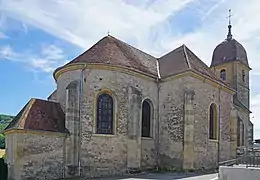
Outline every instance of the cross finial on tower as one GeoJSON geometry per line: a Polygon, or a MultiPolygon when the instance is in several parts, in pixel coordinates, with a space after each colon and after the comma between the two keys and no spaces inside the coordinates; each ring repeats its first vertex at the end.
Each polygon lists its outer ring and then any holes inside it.
{"type": "Polygon", "coordinates": [[[231,9],[229,9],[229,17],[228,15],[229,21],[229,25],[231,25],[231,20],[232,14],[231,13],[231,9]]]}
{"type": "Polygon", "coordinates": [[[108,31],[107,33],[108,37],[110,35],[110,31],[108,31]]]}
{"type": "Polygon", "coordinates": [[[232,39],[231,27],[232,29],[231,20],[232,14],[231,13],[231,9],[229,9],[229,16],[226,18],[229,18],[228,33],[227,38],[228,41],[232,39]]]}

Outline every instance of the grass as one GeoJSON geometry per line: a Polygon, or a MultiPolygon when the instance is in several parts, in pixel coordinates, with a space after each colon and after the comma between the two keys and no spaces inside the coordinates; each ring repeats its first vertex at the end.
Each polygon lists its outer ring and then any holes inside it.
{"type": "Polygon", "coordinates": [[[5,153],[5,149],[0,149],[0,159],[5,153]]]}

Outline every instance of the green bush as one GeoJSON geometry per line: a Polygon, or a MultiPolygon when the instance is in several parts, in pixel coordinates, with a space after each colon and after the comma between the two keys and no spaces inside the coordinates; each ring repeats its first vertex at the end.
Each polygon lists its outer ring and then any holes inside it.
{"type": "Polygon", "coordinates": [[[0,149],[5,149],[5,138],[3,134],[0,134],[0,149]]]}
{"type": "Polygon", "coordinates": [[[0,114],[0,149],[5,149],[5,138],[3,134],[2,133],[2,132],[6,126],[10,123],[13,118],[13,116],[0,114]]]}

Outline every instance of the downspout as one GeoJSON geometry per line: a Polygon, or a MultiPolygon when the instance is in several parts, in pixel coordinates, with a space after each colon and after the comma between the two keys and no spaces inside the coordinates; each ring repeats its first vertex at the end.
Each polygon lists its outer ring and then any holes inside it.
{"type": "Polygon", "coordinates": [[[156,168],[158,171],[159,167],[159,140],[160,126],[159,128],[160,123],[159,120],[160,122],[159,116],[160,118],[159,113],[159,97],[160,89],[159,78],[156,79],[157,85],[157,108],[156,106],[157,110],[157,118],[156,116],[157,124],[157,131],[156,146],[156,168]]]}
{"type": "Polygon", "coordinates": [[[221,100],[220,96],[221,90],[221,85],[218,89],[218,105],[219,103],[218,108],[218,160],[217,158],[218,163],[218,167],[219,167],[220,159],[220,131],[221,133],[220,128],[221,128],[220,123],[220,113],[221,115],[220,110],[220,98],[221,100]]]}
{"type": "Polygon", "coordinates": [[[85,64],[81,71],[80,83],[79,92],[79,99],[78,104],[79,102],[79,135],[78,148],[79,146],[78,151],[78,165],[79,169],[78,167],[79,172],[78,173],[80,177],[81,175],[81,147],[82,132],[81,127],[81,119],[82,111],[81,113],[82,106],[83,102],[82,104],[83,96],[83,84],[84,70],[86,69],[87,65],[88,64],[85,64]]]}

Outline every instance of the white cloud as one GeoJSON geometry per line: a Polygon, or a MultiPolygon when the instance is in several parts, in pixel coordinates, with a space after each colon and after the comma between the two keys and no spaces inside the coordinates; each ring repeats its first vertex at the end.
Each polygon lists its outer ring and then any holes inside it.
{"type": "Polygon", "coordinates": [[[26,65],[27,69],[28,69],[35,72],[38,71],[50,73],[52,72],[58,67],[64,64],[67,60],[65,55],[62,49],[54,45],[43,45],[39,54],[35,54],[35,53],[29,51],[17,52],[13,50],[11,46],[7,45],[7,46],[0,47],[0,58],[4,60],[8,60],[21,63],[24,65],[26,65]]]}
{"type": "MultiPolygon", "coordinates": [[[[211,60],[212,53],[217,44],[224,40],[227,33],[228,13],[228,9],[232,8],[233,17],[232,18],[232,31],[235,38],[244,45],[248,53],[250,65],[253,69],[252,74],[254,77],[253,83],[259,80],[260,65],[259,61],[260,57],[259,51],[260,43],[260,25],[258,17],[260,16],[260,0],[254,0],[247,1],[241,0],[172,0],[157,0],[153,1],[145,0],[115,0],[111,1],[105,0],[43,0],[3,0],[0,9],[5,15],[16,19],[39,28],[55,36],[75,44],[85,50],[106,34],[109,30],[112,36],[113,35],[130,43],[145,51],[154,55],[159,56],[173,49],[182,44],[185,44],[201,58],[205,62],[209,65],[211,60]],[[184,34],[181,30],[191,23],[187,21],[179,24],[172,25],[171,20],[177,16],[181,10],[188,14],[191,11],[196,11],[199,16],[200,25],[194,30],[184,34]]],[[[31,58],[31,66],[50,72],[57,63],[56,59],[61,63],[62,52],[52,47],[48,48],[39,56],[31,58]],[[55,52],[52,54],[48,51],[55,52]]],[[[260,100],[259,96],[252,96],[252,108],[255,118],[254,122],[257,124],[256,119],[260,119],[260,113],[260,100]]],[[[5,49],[5,56],[11,53],[9,49],[5,49]]]]}
{"type": "Polygon", "coordinates": [[[22,0],[18,1],[12,0],[2,0],[2,4],[1,8],[3,12],[12,17],[33,25],[42,29],[56,36],[76,44],[83,48],[88,47],[109,31],[118,37],[127,39],[129,37],[134,37],[138,39],[138,43],[144,41],[144,35],[149,33],[149,30],[154,26],[161,22],[165,21],[169,16],[175,14],[187,5],[194,0],[158,0],[153,3],[148,3],[148,1],[143,1],[141,4],[138,0],[130,1],[126,1],[116,0],[112,1],[102,0],[79,0],[75,1],[61,0],[22,0]]]}
{"type": "Polygon", "coordinates": [[[19,61],[19,54],[18,54],[12,50],[14,49],[11,48],[11,46],[7,45],[6,46],[0,47],[0,57],[1,59],[5,59],[19,61]]]}

